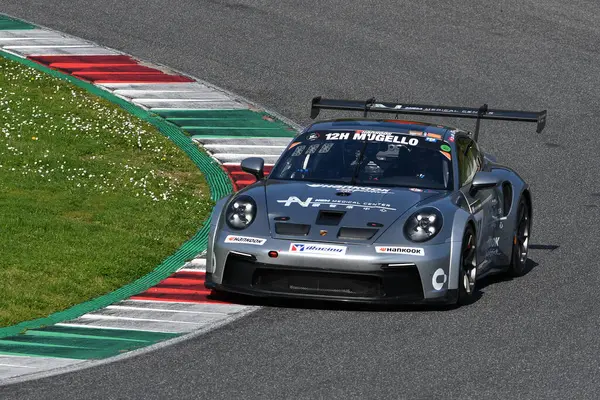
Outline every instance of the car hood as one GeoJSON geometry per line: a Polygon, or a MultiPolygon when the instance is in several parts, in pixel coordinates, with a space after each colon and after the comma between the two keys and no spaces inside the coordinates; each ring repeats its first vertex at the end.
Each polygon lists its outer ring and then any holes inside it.
{"type": "Polygon", "coordinates": [[[372,243],[401,216],[414,206],[433,196],[439,195],[440,191],[403,188],[396,187],[392,188],[338,185],[305,182],[267,181],[265,188],[266,201],[271,235],[274,238],[298,241],[302,240],[341,243],[372,243]]]}

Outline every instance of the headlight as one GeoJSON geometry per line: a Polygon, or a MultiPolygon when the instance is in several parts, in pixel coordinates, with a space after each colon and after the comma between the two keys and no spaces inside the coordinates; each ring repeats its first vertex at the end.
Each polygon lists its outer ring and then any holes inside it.
{"type": "Polygon", "coordinates": [[[256,214],[256,203],[251,197],[243,195],[233,199],[229,204],[226,211],[226,221],[229,227],[233,229],[240,230],[247,228],[254,221],[256,214]]]}
{"type": "Polygon", "coordinates": [[[436,208],[425,208],[411,215],[405,224],[404,229],[405,236],[410,240],[414,242],[423,242],[429,240],[439,233],[442,227],[443,221],[441,213],[436,208]]]}

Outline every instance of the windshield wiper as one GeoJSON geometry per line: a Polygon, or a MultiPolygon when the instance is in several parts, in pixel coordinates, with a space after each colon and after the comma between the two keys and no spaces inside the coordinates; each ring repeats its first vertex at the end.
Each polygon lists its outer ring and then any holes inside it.
{"type": "Polygon", "coordinates": [[[363,160],[365,151],[366,151],[366,146],[368,145],[368,141],[365,141],[363,146],[356,166],[350,183],[351,185],[355,185],[357,176],[358,176],[358,172],[363,160]]]}

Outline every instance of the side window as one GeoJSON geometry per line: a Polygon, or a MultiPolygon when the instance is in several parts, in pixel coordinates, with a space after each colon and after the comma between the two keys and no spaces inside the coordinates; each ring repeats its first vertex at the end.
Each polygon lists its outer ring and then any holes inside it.
{"type": "Polygon", "coordinates": [[[482,162],[481,154],[475,142],[468,138],[462,137],[457,140],[458,161],[460,185],[461,187],[471,182],[476,172],[480,170],[482,162]]]}

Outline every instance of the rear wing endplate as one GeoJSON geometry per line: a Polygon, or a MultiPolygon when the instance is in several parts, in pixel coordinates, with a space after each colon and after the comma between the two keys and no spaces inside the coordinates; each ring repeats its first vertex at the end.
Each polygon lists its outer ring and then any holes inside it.
{"type": "Polygon", "coordinates": [[[312,99],[311,110],[311,118],[313,119],[317,117],[321,109],[356,111],[363,112],[365,118],[369,112],[396,114],[406,114],[448,117],[477,119],[474,137],[476,140],[479,130],[480,120],[484,119],[527,122],[537,122],[537,127],[536,132],[541,133],[545,126],[546,120],[547,110],[539,111],[523,111],[513,110],[491,109],[485,104],[478,108],[400,103],[380,102],[373,98],[364,101],[358,100],[350,100],[328,99],[319,96],[312,99]]]}

